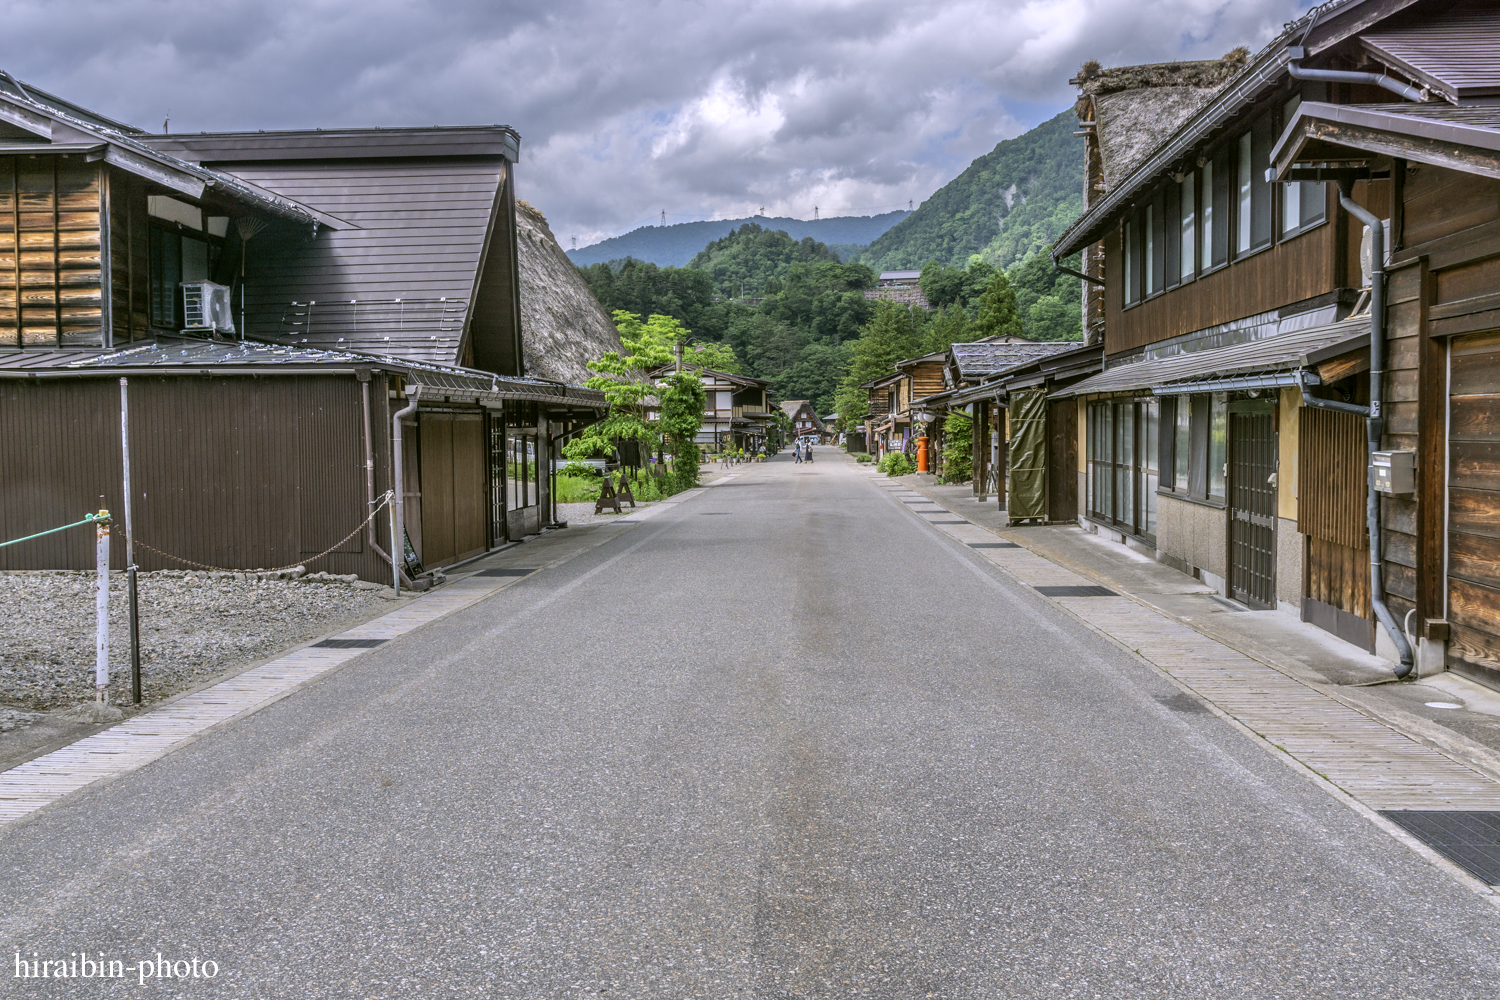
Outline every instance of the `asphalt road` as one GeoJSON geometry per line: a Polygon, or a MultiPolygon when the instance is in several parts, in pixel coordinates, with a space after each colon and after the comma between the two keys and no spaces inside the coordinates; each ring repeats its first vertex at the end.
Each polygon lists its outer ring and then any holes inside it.
{"type": "Polygon", "coordinates": [[[827,448],[811,466],[775,460],[442,622],[381,648],[306,689],[141,770],[83,792],[0,836],[0,996],[807,998],[1190,997],[1500,997],[1500,913],[1114,647],[915,518],[827,448]],[[12,952],[56,959],[73,953],[217,963],[215,979],[48,981],[14,979],[12,952]]]}

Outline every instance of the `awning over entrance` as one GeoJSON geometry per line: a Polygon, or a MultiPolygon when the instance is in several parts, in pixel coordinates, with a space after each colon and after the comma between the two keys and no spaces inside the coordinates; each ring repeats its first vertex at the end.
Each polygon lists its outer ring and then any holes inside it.
{"type": "Polygon", "coordinates": [[[1053,394],[1054,398],[1137,390],[1188,391],[1225,391],[1229,386],[1206,387],[1212,382],[1224,381],[1233,377],[1296,371],[1335,355],[1357,348],[1369,332],[1369,319],[1366,314],[1335,323],[1230,346],[1135,362],[1115,367],[1053,394]],[[1203,383],[1203,388],[1189,388],[1183,383],[1203,383]]]}

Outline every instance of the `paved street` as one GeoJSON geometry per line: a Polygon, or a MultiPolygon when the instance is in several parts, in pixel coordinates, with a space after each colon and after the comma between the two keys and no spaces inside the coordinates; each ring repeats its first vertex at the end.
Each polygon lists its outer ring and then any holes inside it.
{"type": "Polygon", "coordinates": [[[917,516],[828,447],[810,466],[778,458],[624,529],[574,558],[363,655],[326,677],[139,770],[92,786],[0,832],[0,925],[5,949],[30,960],[96,956],[216,962],[216,979],[66,982],[15,979],[6,953],[0,995],[41,996],[796,998],[1187,997],[1500,997],[1500,911],[1175,688],[1167,679],[917,516]]]}

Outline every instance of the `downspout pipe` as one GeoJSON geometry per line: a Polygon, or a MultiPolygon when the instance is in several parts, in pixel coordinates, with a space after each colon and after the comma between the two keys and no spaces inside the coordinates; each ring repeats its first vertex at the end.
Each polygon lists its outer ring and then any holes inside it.
{"type": "Polygon", "coordinates": [[[1298,386],[1301,392],[1302,403],[1309,407],[1351,414],[1368,419],[1370,415],[1369,407],[1322,398],[1309,394],[1309,381],[1305,379],[1299,379],[1298,386]]]}
{"type": "Polygon", "coordinates": [[[417,411],[422,386],[418,384],[413,391],[408,405],[392,415],[392,445],[393,467],[392,471],[393,499],[392,533],[390,557],[393,565],[393,585],[396,595],[400,595],[399,555],[403,553],[402,541],[405,536],[404,513],[404,473],[402,439],[402,421],[417,411]]]}
{"type": "MultiPolygon", "coordinates": [[[[1385,358],[1384,319],[1385,278],[1384,265],[1385,246],[1384,225],[1380,219],[1351,198],[1352,181],[1338,181],[1339,201],[1344,210],[1369,227],[1371,236],[1370,341],[1370,402],[1367,423],[1368,452],[1371,457],[1380,449],[1383,432],[1382,396],[1385,358]]],[[[1374,487],[1374,468],[1372,460],[1367,467],[1367,492],[1366,517],[1369,536],[1371,603],[1377,618],[1395,644],[1400,656],[1395,678],[1404,680],[1412,671],[1414,663],[1413,652],[1403,630],[1386,603],[1384,591],[1379,496],[1374,487]]]]}
{"type": "Polygon", "coordinates": [[[1298,45],[1286,49],[1291,60],[1287,67],[1290,76],[1295,79],[1311,81],[1367,84],[1376,86],[1398,95],[1409,101],[1420,103],[1430,100],[1430,92],[1401,82],[1388,75],[1369,72],[1310,69],[1298,64],[1305,56],[1305,49],[1298,45]]]}
{"type": "MultiPolygon", "coordinates": [[[[372,410],[370,389],[371,373],[367,368],[356,371],[356,376],[361,383],[363,399],[363,419],[367,507],[373,507],[376,502],[374,480],[374,462],[372,432],[372,410]]],[[[399,596],[399,583],[404,579],[409,588],[412,582],[400,569],[396,560],[378,545],[376,520],[371,519],[367,527],[367,541],[374,553],[382,560],[391,563],[393,576],[393,586],[399,596]]]]}

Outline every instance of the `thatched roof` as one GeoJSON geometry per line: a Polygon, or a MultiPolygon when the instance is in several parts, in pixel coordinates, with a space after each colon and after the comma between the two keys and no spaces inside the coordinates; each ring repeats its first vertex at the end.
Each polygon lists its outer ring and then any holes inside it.
{"type": "Polygon", "coordinates": [[[542,213],[524,201],[517,201],[520,298],[525,370],[528,375],[582,385],[592,375],[584,365],[609,351],[623,351],[618,332],[572,263],[560,248],[542,213]]]}
{"type": "Polygon", "coordinates": [[[1081,91],[1077,107],[1081,120],[1094,120],[1106,189],[1111,189],[1216,93],[1219,88],[1247,64],[1248,50],[1239,47],[1218,60],[1153,64],[1102,69],[1097,62],[1088,62],[1072,81],[1081,91]]]}

